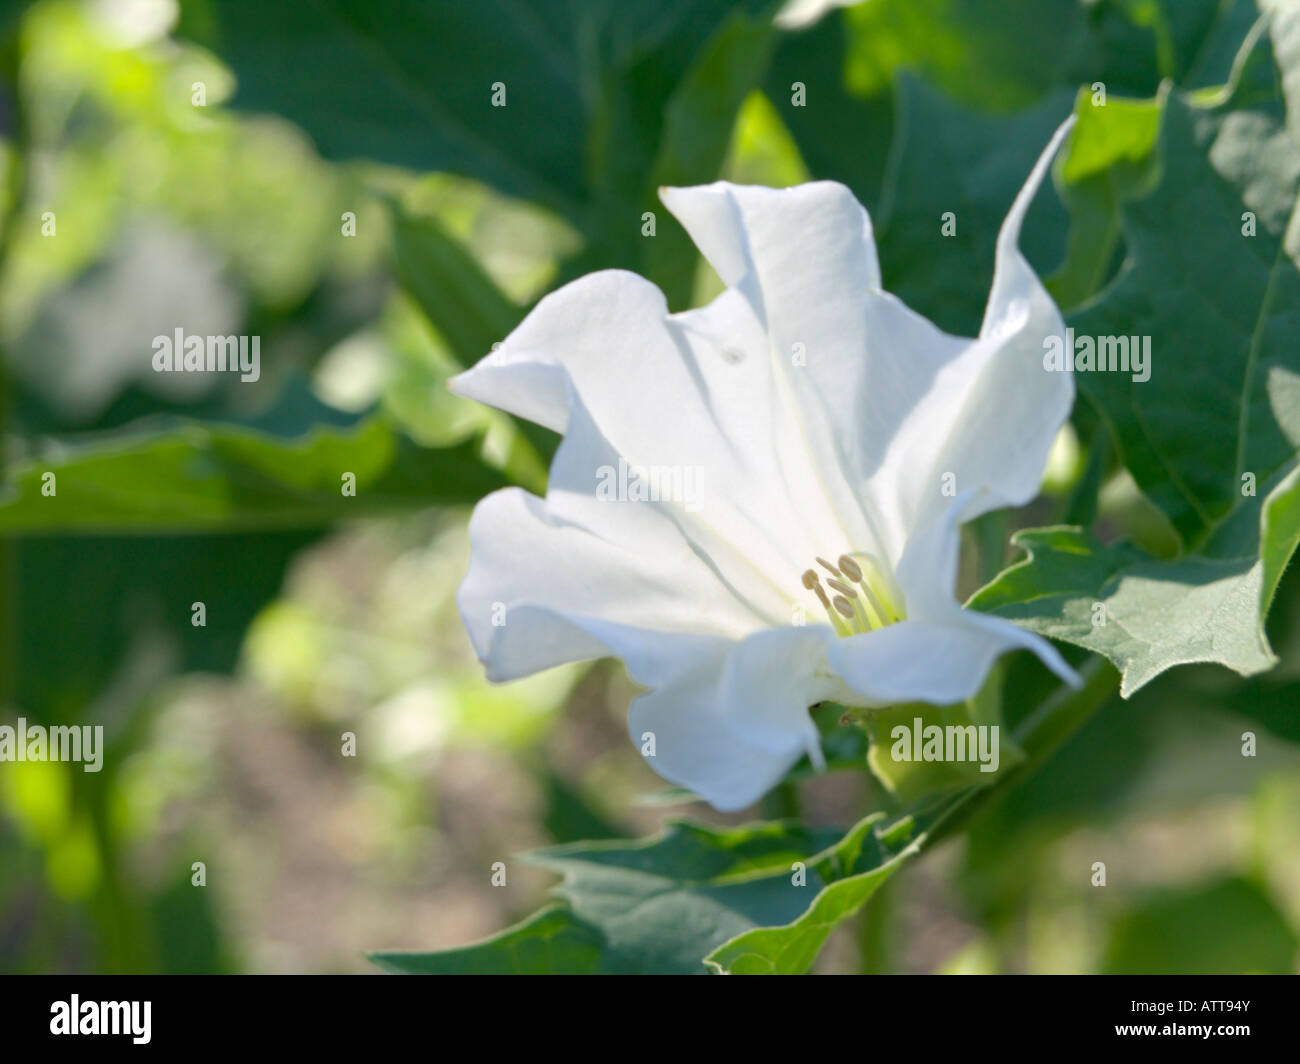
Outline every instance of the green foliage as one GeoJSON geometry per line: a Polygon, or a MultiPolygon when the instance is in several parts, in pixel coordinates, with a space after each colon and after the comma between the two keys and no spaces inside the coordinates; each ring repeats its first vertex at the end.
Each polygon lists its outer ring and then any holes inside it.
{"type": "Polygon", "coordinates": [[[1111,974],[1136,974],[1165,973],[1215,975],[1232,973],[1291,974],[1293,958],[1300,942],[1265,890],[1245,879],[1230,878],[1181,889],[1156,892],[1114,920],[1106,946],[1103,970],[1111,974]],[[1188,928],[1196,928],[1196,934],[1187,934],[1188,928]]]}
{"type": "MultiPolygon", "coordinates": [[[[966,904],[994,937],[1032,909],[1053,833],[1150,805],[1248,794],[1296,770],[1298,585],[1288,570],[1300,529],[1300,15],[1288,0],[869,0],[790,33],[772,24],[775,0],[386,2],[184,4],[175,42],[112,44],[81,5],[46,1],[0,17],[5,215],[0,243],[0,693],[36,720],[107,719],[116,733],[102,777],[5,780],[0,805],[23,831],[0,830],[0,908],[20,915],[0,929],[6,943],[45,880],[60,898],[17,952],[20,967],[50,968],[39,943],[96,931],[86,953],[106,969],[230,970],[220,913],[171,869],[147,887],[130,879],[121,782],[154,722],[166,677],[188,670],[231,671],[253,622],[304,548],[341,523],[467,505],[511,481],[540,490],[555,436],[459,405],[444,380],[501,341],[544,292],[594,268],[632,268],[651,278],[681,310],[710,283],[690,240],[657,200],[657,189],[770,169],[845,182],[871,211],[887,287],[950,332],[976,332],[989,290],[997,231],[1034,158],[1072,107],[1078,124],[1026,219],[1022,245],[1079,335],[1152,337],[1151,379],[1079,371],[1075,428],[1086,452],[1030,515],[1011,516],[1024,557],[1003,571],[1004,516],[978,529],[980,588],[969,603],[1061,642],[1087,679],[1079,696],[1056,689],[1036,662],[1011,659],[972,707],[891,707],[841,725],[842,706],[817,709],[828,767],[867,786],[868,814],[847,831],[798,821],[798,793],[815,771],[801,762],[763,812],[791,818],[730,828],[675,821],[653,839],[633,842],[544,757],[528,761],[543,809],[535,826],[560,844],[525,858],[561,878],[555,904],[487,939],[455,950],[374,953],[378,966],[399,973],[801,973],[907,863],[956,829],[971,827],[962,880],[966,904]],[[171,391],[147,373],[148,337],[183,318],[189,331],[263,334],[267,373],[258,385],[171,391]],[[1005,736],[997,775],[889,761],[889,728],[919,714],[929,721],[998,723],[1005,736]],[[39,235],[49,204],[58,206],[60,239],[39,235]],[[212,90],[206,112],[187,102],[197,80],[212,90]],[[195,600],[207,603],[209,627],[187,624],[195,600]],[[340,212],[355,213],[356,237],[339,236],[340,212]]],[[[1296,962],[1295,899],[1282,896],[1256,866],[1124,896],[1091,912],[1104,971],[1288,971],[1296,962]]],[[[502,733],[500,704],[478,695],[477,714],[502,733]]]]}
{"type": "Polygon", "coordinates": [[[618,974],[619,970],[609,957],[607,948],[599,932],[578,920],[571,911],[562,907],[543,910],[521,923],[480,942],[463,948],[430,953],[395,951],[371,954],[371,959],[383,969],[396,974],[423,974],[446,975],[469,974],[618,974]]]}
{"type": "Polygon", "coordinates": [[[0,530],[24,533],[62,531],[98,532],[223,531],[313,527],[364,514],[400,513],[431,505],[471,502],[504,482],[477,460],[474,443],[433,451],[417,449],[377,416],[351,429],[317,429],[300,440],[281,440],[247,428],[193,423],[135,437],[117,436],[110,441],[15,467],[10,487],[0,498],[0,530]]]}
{"type": "MultiPolygon", "coordinates": [[[[1043,146],[1070,111],[1071,94],[1065,90],[1012,117],[992,117],[970,112],[912,78],[905,77],[898,82],[894,138],[875,226],[885,287],[949,332],[970,336],[978,333],[991,281],[997,233],[1010,206],[1043,146]],[[952,236],[943,231],[947,213],[951,212],[952,236]]],[[[1061,260],[1067,219],[1052,189],[1044,187],[1029,214],[1023,246],[1029,260],[1044,271],[1061,260]]]]}
{"type": "Polygon", "coordinates": [[[431,953],[382,953],[374,959],[389,970],[412,973],[494,972],[690,974],[703,972],[790,973],[807,971],[832,928],[855,912],[920,844],[923,836],[910,816],[883,831],[880,814],[865,819],[841,839],[826,830],[813,831],[791,822],[774,822],[721,831],[697,824],[675,822],[658,838],[644,842],[581,843],[532,853],[528,859],[564,876],[556,892],[568,907],[545,910],[523,923],[469,948],[431,953]]]}
{"type": "Polygon", "coordinates": [[[970,602],[971,607],[1005,616],[1028,628],[1105,655],[1124,672],[1123,694],[1129,695],[1172,666],[1192,662],[1218,662],[1246,675],[1266,669],[1275,662],[1262,627],[1262,563],[1251,558],[1218,560],[1195,555],[1162,562],[1127,544],[1108,547],[1080,529],[1056,528],[1019,532],[1012,541],[1029,552],[1029,557],[980,590],[970,602]]]}
{"type": "MultiPolygon", "coordinates": [[[[1100,412],[1122,460],[1145,495],[1165,514],[1187,549],[1174,558],[1157,560],[1126,544],[1107,546],[1080,530],[1052,529],[1021,533],[1016,541],[1031,555],[976,594],[971,605],[1013,618],[1033,629],[1104,654],[1124,670],[1123,692],[1128,695],[1173,665],[1209,660],[1250,676],[1275,664],[1263,626],[1283,571],[1300,540],[1300,388],[1300,231],[1295,224],[1300,186],[1300,143],[1280,94],[1259,96],[1260,77],[1278,77],[1272,62],[1290,58],[1300,19],[1274,23],[1278,46],[1266,35],[1245,50],[1234,93],[1214,107],[1200,107],[1175,91],[1164,102],[1158,145],[1160,178],[1150,192],[1121,208],[1129,257],[1115,281],[1069,320],[1080,336],[1150,338],[1149,381],[1132,372],[1078,372],[1079,385],[1100,412]]],[[[1127,130],[1110,166],[1122,175],[1129,160],[1145,155],[1150,114],[1129,107],[1116,128],[1127,130]]],[[[1088,135],[1078,164],[1072,151],[1063,171],[1078,178],[1105,161],[1088,135]]]]}

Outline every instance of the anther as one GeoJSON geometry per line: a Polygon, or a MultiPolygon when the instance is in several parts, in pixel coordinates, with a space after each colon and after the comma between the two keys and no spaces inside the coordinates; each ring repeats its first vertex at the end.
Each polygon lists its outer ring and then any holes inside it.
{"type": "Polygon", "coordinates": [[[819,556],[814,559],[836,578],[842,576],[841,572],[832,564],[819,556]]]}
{"type": "Polygon", "coordinates": [[[838,560],[838,564],[841,571],[851,580],[855,582],[861,582],[863,578],[863,573],[861,569],[854,560],[846,555],[842,555],[838,560]]]}
{"type": "Polygon", "coordinates": [[[829,578],[826,583],[833,589],[838,592],[847,599],[853,599],[857,597],[856,591],[846,584],[834,578],[829,578]]]}
{"type": "Polygon", "coordinates": [[[853,608],[849,601],[840,595],[836,595],[832,601],[836,610],[847,619],[853,620],[855,614],[853,608]]]}
{"type": "Polygon", "coordinates": [[[804,586],[815,593],[823,607],[829,611],[831,608],[831,602],[824,588],[821,586],[818,575],[813,570],[809,569],[803,574],[802,581],[804,586]]]}

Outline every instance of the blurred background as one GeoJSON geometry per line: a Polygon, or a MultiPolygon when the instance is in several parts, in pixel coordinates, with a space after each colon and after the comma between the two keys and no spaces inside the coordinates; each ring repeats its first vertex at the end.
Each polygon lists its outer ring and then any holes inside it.
{"type": "MultiPolygon", "coordinates": [[[[467,563],[466,520],[474,499],[507,479],[540,490],[552,441],[448,394],[444,380],[500,340],[539,295],[589,269],[619,265],[651,276],[679,309],[709,296],[719,284],[654,198],[654,187],[719,178],[781,186],[817,177],[846,181],[874,214],[887,286],[954,332],[977,327],[992,265],[992,233],[1047,135],[1095,80],[1115,96],[1149,101],[1164,79],[1188,88],[1220,85],[1257,12],[1252,2],[877,0],[827,12],[762,3],[337,4],[334,22],[307,5],[131,0],[43,0],[1,4],[0,422],[8,487],[0,496],[0,719],[104,725],[108,751],[99,774],[65,763],[0,763],[0,970],[8,972],[371,972],[366,950],[461,946],[535,910],[553,877],[513,862],[507,887],[489,886],[491,863],[541,844],[650,833],[670,815],[726,820],[673,794],[643,766],[624,729],[631,688],[616,663],[566,668],[498,689],[485,684],[456,615],[453,593],[467,563]],[[151,372],[152,337],[184,332],[261,336],[260,380],[151,372]],[[972,222],[936,263],[931,221],[954,202],[972,222]],[[60,470],[57,517],[30,482],[48,468],[60,470]],[[341,497],[338,469],[357,469],[361,491],[341,497]],[[513,96],[497,114],[488,102],[498,79],[513,96]],[[357,757],[340,756],[343,734],[355,734],[357,757]]],[[[1042,769],[956,838],[901,872],[825,950],[819,971],[1297,971],[1300,927],[1300,577],[1282,586],[1269,628],[1283,664],[1254,681],[1205,666],[1172,671],[1127,703],[1116,699],[1042,769]],[[1248,730],[1259,737],[1256,757],[1224,758],[1248,730]],[[1092,862],[1107,863],[1107,888],[1091,886],[1092,862]]],[[[1113,462],[1082,403],[1048,470],[1043,501],[969,545],[968,589],[1006,562],[1009,528],[1080,517],[1158,549],[1166,533],[1113,462]]],[[[1024,247],[1067,309],[1112,277],[1125,251],[1117,232],[1084,272],[1061,173],[1031,211],[1024,247]]],[[[863,771],[807,780],[796,797],[809,821],[846,824],[888,799],[863,771]]],[[[1046,683],[1032,659],[1010,665],[1014,690],[1046,683]]]]}

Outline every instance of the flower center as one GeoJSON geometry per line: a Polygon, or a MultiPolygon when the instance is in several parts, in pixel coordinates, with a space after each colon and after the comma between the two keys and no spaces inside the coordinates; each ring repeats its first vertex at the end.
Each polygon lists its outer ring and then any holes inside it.
{"type": "Polygon", "coordinates": [[[817,596],[837,634],[842,637],[869,632],[897,622],[906,616],[891,589],[891,584],[881,567],[872,556],[862,553],[840,556],[836,565],[820,557],[816,558],[817,563],[829,573],[824,588],[819,572],[810,568],[802,574],[802,585],[817,596]]]}

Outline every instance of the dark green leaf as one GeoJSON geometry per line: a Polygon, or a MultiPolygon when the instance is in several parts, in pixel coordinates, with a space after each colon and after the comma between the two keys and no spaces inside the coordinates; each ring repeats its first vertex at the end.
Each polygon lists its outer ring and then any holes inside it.
{"type": "MultiPolygon", "coordinates": [[[[1031,110],[1011,118],[992,118],[967,111],[907,76],[898,82],[895,136],[876,226],[885,287],[949,332],[967,335],[978,333],[991,282],[997,233],[1005,215],[1051,135],[1070,112],[1072,95],[1062,90],[1031,110]],[[944,236],[945,212],[954,214],[955,233],[944,236]]],[[[1067,217],[1053,191],[1045,182],[1026,220],[1021,244],[1028,258],[1043,272],[1056,266],[1063,255],[1067,217]]]]}
{"type": "Polygon", "coordinates": [[[396,204],[392,205],[394,273],[398,281],[420,307],[462,366],[468,367],[490,352],[493,344],[502,341],[521,320],[524,310],[512,302],[493,282],[471,254],[445,232],[433,217],[412,215],[396,204]]]}
{"type": "Polygon", "coordinates": [[[473,441],[447,449],[423,450],[395,432],[382,418],[374,417],[350,429],[318,428],[298,440],[285,440],[243,427],[185,423],[151,433],[123,434],[25,462],[11,472],[9,484],[0,491],[0,533],[222,531],[314,527],[350,518],[411,510],[434,505],[470,503],[505,483],[503,477],[479,461],[473,441]],[[343,494],[345,473],[356,476],[355,497],[343,494]],[[45,484],[54,483],[54,494],[43,494],[45,484]]]}
{"type": "Polygon", "coordinates": [[[606,948],[600,933],[586,926],[567,909],[555,907],[540,912],[523,922],[479,942],[462,948],[435,952],[395,951],[370,954],[371,959],[383,969],[398,974],[482,975],[487,974],[616,974],[617,968],[609,965],[606,948]]]}

